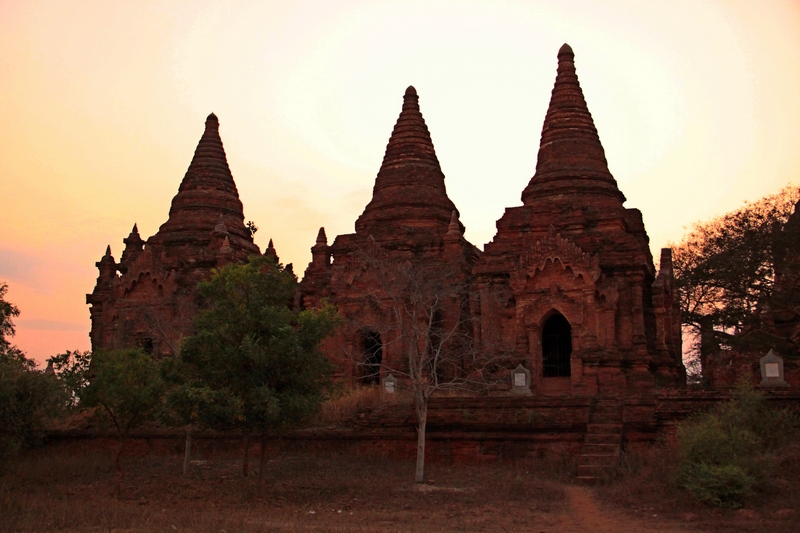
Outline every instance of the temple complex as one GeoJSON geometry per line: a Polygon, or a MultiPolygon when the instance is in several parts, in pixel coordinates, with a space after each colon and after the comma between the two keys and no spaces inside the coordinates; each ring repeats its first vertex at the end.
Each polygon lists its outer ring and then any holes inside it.
{"type": "Polygon", "coordinates": [[[119,262],[115,261],[109,245],[105,254],[96,265],[99,270],[96,287],[85,299],[90,306],[92,350],[138,347],[159,356],[177,353],[181,341],[190,331],[193,317],[197,309],[197,283],[208,278],[212,268],[236,261],[246,261],[249,256],[260,252],[245,224],[243,210],[219,134],[219,121],[213,113],[206,119],[205,128],[189,167],[172,202],[168,218],[156,234],[145,241],[141,237],[135,223],[129,236],[123,240],[125,246],[119,262]]]}
{"type": "Polygon", "coordinates": [[[652,390],[657,384],[673,387],[686,382],[681,355],[680,320],[669,249],[662,250],[659,272],[654,267],[640,211],[622,207],[625,198],[609,171],[599,138],[577,80],[572,49],[566,44],[559,50],[557,77],[543,127],[536,171],[522,195],[523,206],[508,208],[497,224],[497,234],[482,252],[464,239],[456,208],[446,194],[443,175],[413,87],[409,87],[374,186],[372,199],[355,223],[356,233],[338,236],[330,247],[321,228],[301,288],[303,306],[314,307],[325,297],[337,307],[348,323],[325,348],[345,376],[375,381],[392,368],[402,367],[403,342],[395,342],[396,316],[374,310],[375,295],[387,290],[373,271],[390,270],[411,260],[442,264],[447,275],[462,280],[466,302],[453,302],[440,318],[443,323],[461,320],[460,312],[466,308],[473,349],[496,355],[530,370],[532,392],[543,394],[593,396],[652,390]],[[363,258],[381,256],[377,265],[363,258]]]}
{"type": "MultiPolygon", "coordinates": [[[[459,333],[473,351],[504,360],[506,371],[518,365],[530,372],[530,389],[533,394],[592,397],[650,391],[658,386],[679,387],[686,379],[681,357],[680,323],[669,249],[662,250],[659,271],[655,269],[640,211],[623,207],[625,198],[609,171],[602,146],[578,81],[572,49],[566,44],[559,50],[557,76],[542,131],[535,173],[522,193],[522,206],[508,208],[498,222],[495,238],[482,251],[466,240],[458,209],[447,195],[444,176],[414,88],[408,87],[374,184],[372,199],[355,222],[355,233],[336,236],[331,245],[321,227],[296,300],[301,307],[314,308],[327,301],[336,306],[345,323],[324,347],[341,380],[377,384],[393,370],[403,372],[410,341],[402,332],[412,319],[398,316],[398,303],[411,289],[427,294],[447,286],[448,294],[428,318],[430,325],[459,333]]],[[[134,225],[118,263],[108,249],[97,265],[99,273],[95,290],[90,295],[93,349],[139,346],[156,355],[176,354],[197,309],[196,284],[209,276],[212,268],[231,262],[241,262],[260,252],[244,222],[243,208],[221,142],[217,117],[211,114],[189,167],[172,202],[168,220],[145,242],[134,225]]],[[[278,259],[271,242],[264,254],[278,259]]]]}
{"type": "MultiPolygon", "coordinates": [[[[521,194],[522,205],[506,208],[493,239],[481,250],[466,240],[458,209],[447,195],[444,176],[414,88],[408,87],[374,184],[372,198],[354,224],[354,232],[330,239],[320,227],[294,305],[311,310],[327,303],[336,307],[344,323],[321,347],[334,366],[337,381],[352,384],[382,384],[387,392],[403,386],[411,365],[408,353],[435,350],[445,356],[469,351],[495,363],[475,372],[497,378],[478,394],[432,397],[427,432],[432,454],[450,461],[516,457],[576,457],[577,477],[596,480],[613,468],[623,447],[648,446],[672,437],[677,420],[729,398],[729,390],[742,375],[751,375],[755,385],[766,388],[776,404],[796,402],[800,388],[800,366],[775,354],[722,353],[718,345],[703,355],[710,387],[685,389],[686,374],[682,359],[681,320],[670,249],[662,249],[656,269],[640,211],[624,206],[625,198],[611,173],[576,74],[573,50],[566,44],[559,49],[557,75],[542,130],[535,173],[521,194]]],[[[97,264],[100,276],[89,296],[92,350],[139,347],[159,356],[176,354],[198,308],[197,283],[208,278],[213,268],[258,254],[225,156],[216,115],[211,115],[165,222],[156,234],[144,241],[134,225],[118,263],[109,248],[97,264]]],[[[406,454],[416,440],[413,417],[393,404],[364,417],[362,426],[322,435],[320,442],[349,442],[356,451],[372,447],[406,454]]],[[[799,259],[793,244],[782,251],[776,265],[775,300],[761,312],[772,334],[791,340],[795,349],[800,340],[799,259]]],[[[426,380],[474,372],[452,356],[441,377],[438,368],[430,368],[426,380]]],[[[795,243],[800,235],[800,211],[786,225],[787,242],[795,243]]],[[[263,255],[279,260],[271,241],[263,255]]],[[[296,437],[302,440],[315,437],[313,431],[296,437]]]]}

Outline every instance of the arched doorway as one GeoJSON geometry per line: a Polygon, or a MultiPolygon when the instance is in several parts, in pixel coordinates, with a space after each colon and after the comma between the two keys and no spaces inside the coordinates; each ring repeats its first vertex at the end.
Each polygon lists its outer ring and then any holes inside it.
{"type": "Polygon", "coordinates": [[[569,377],[571,373],[570,359],[572,351],[571,326],[565,317],[559,313],[554,313],[545,323],[542,330],[542,349],[543,377],[569,377]]]}
{"type": "Polygon", "coordinates": [[[365,384],[380,384],[380,371],[382,360],[382,340],[380,334],[374,330],[365,330],[361,332],[362,359],[361,368],[361,381],[365,384]]]}

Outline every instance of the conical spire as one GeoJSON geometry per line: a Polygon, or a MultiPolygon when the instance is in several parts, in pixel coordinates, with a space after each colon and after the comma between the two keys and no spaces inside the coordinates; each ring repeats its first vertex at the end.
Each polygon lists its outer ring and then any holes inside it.
{"type": "Polygon", "coordinates": [[[316,241],[316,244],[321,244],[326,245],[327,243],[327,238],[324,227],[320,227],[316,241]]]}
{"type": "Polygon", "coordinates": [[[144,242],[141,238],[138,229],[137,224],[135,223],[128,237],[123,239],[123,241],[126,245],[130,244],[137,245],[144,242]]]}
{"type": "Polygon", "coordinates": [[[128,237],[124,238],[123,241],[125,247],[120,259],[120,271],[124,273],[127,271],[127,265],[136,259],[142,251],[145,242],[139,234],[137,224],[135,223],[128,237]]]}
{"type": "Polygon", "coordinates": [[[421,166],[426,166],[436,171],[441,172],[430,135],[419,107],[419,98],[414,87],[410,86],[405,90],[403,106],[388,143],[382,165],[379,173],[379,177],[388,170],[398,165],[406,165],[410,163],[421,166]]]}
{"type": "Polygon", "coordinates": [[[453,211],[451,215],[451,219],[448,228],[447,235],[458,236],[459,238],[462,234],[461,227],[459,220],[457,211],[453,211]]]}
{"type": "Polygon", "coordinates": [[[186,244],[200,247],[208,244],[213,230],[220,224],[224,224],[235,246],[245,246],[250,251],[255,251],[250,232],[244,225],[243,208],[227,160],[219,132],[219,121],[213,113],[207,117],[204,132],[197,146],[192,160],[179,188],[178,194],[173,198],[168,220],[163,224],[155,237],[166,245],[182,246],[186,244]]]}
{"type": "Polygon", "coordinates": [[[233,251],[230,245],[230,242],[228,236],[225,236],[222,246],[220,248],[219,253],[221,254],[225,254],[232,253],[233,251]]]}
{"type": "Polygon", "coordinates": [[[213,233],[219,235],[227,235],[227,228],[224,222],[224,216],[220,213],[217,223],[214,228],[213,233]]]}
{"type": "Polygon", "coordinates": [[[419,227],[440,226],[442,234],[446,230],[452,211],[456,208],[446,194],[444,179],[429,132],[419,108],[418,96],[413,86],[409,86],[405,92],[402,109],[387,145],[385,155],[374,186],[372,199],[356,222],[356,232],[369,233],[375,224],[404,225],[419,227]]]}
{"type": "Polygon", "coordinates": [[[573,50],[565,43],[559,51],[557,76],[543,127],[535,174],[522,194],[523,204],[528,205],[537,198],[555,195],[572,195],[576,194],[609,195],[624,203],[625,199],[608,169],[606,158],[590,113],[588,109],[575,71],[573,50]]]}
{"type": "Polygon", "coordinates": [[[270,239],[267,247],[263,254],[264,256],[273,258],[277,263],[279,260],[275,249],[273,244],[273,240],[271,239],[270,239]]]}
{"type": "Polygon", "coordinates": [[[101,257],[100,261],[96,262],[95,265],[99,271],[99,279],[112,277],[116,274],[117,266],[115,261],[111,253],[110,245],[108,245],[104,255],[101,257]]]}

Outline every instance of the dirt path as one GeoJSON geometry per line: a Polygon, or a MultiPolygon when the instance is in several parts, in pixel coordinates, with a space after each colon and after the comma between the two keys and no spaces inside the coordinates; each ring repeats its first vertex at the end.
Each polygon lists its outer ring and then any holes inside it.
{"type": "Polygon", "coordinates": [[[635,517],[617,510],[606,508],[601,508],[597,501],[592,489],[583,486],[565,485],[564,489],[567,495],[568,501],[565,512],[556,515],[550,529],[542,529],[548,533],[636,533],[647,532],[670,533],[689,533],[697,530],[689,529],[667,522],[657,515],[651,515],[646,518],[635,517]]]}

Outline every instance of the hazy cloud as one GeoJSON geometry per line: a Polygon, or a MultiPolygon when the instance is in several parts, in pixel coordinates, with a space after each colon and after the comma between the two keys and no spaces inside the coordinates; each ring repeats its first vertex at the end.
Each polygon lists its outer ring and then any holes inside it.
{"type": "Polygon", "coordinates": [[[15,325],[19,328],[42,331],[83,331],[87,329],[86,324],[80,324],[53,320],[39,319],[23,319],[15,319],[15,325]]]}
{"type": "Polygon", "coordinates": [[[0,249],[0,280],[10,282],[20,283],[32,287],[36,287],[40,285],[43,277],[39,275],[41,263],[40,259],[36,257],[16,250],[6,249],[0,249]]]}

